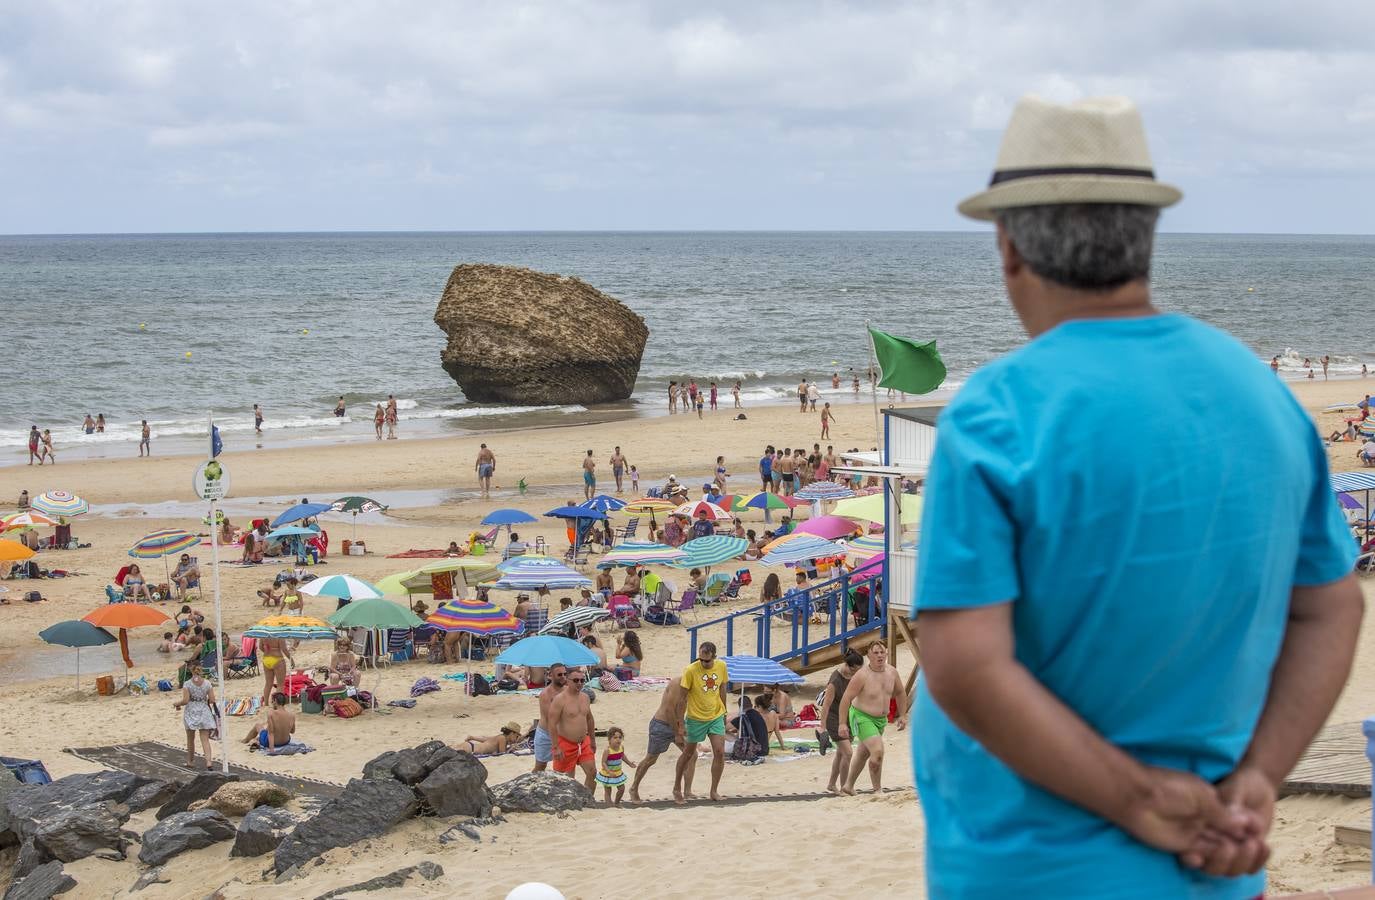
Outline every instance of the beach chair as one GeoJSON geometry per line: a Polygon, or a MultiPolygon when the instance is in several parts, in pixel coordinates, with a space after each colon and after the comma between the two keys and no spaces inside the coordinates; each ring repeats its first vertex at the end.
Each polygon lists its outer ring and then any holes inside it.
{"type": "Polygon", "coordinates": [[[714,573],[708,577],[704,593],[703,601],[708,604],[719,603],[726,589],[732,578],[722,573],[714,573]]]}
{"type": "Polygon", "coordinates": [[[256,648],[246,656],[242,656],[226,662],[225,673],[226,679],[247,678],[257,677],[261,674],[256,652],[256,648]]]}
{"type": "Polygon", "coordinates": [[[633,539],[637,533],[640,520],[640,517],[631,517],[626,523],[615,535],[615,540],[619,542],[633,539]]]}
{"type": "Polygon", "coordinates": [[[632,599],[624,594],[614,594],[610,599],[608,607],[611,619],[619,626],[625,627],[630,620],[638,618],[638,612],[632,599]]]}
{"type": "Polygon", "coordinates": [[[683,594],[677,607],[670,610],[677,613],[681,620],[686,612],[692,612],[695,622],[697,618],[695,607],[697,596],[697,592],[692,589],[687,589],[683,594]]]}
{"type": "Polygon", "coordinates": [[[537,635],[549,622],[549,611],[541,607],[530,607],[524,617],[525,627],[523,635],[528,636],[537,635]]]}
{"type": "Polygon", "coordinates": [[[548,549],[546,539],[541,535],[537,535],[534,542],[534,554],[543,556],[547,554],[548,549]]]}
{"type": "Polygon", "coordinates": [[[489,550],[494,549],[500,530],[500,526],[495,526],[491,528],[492,529],[484,534],[477,534],[477,542],[489,550]]]}
{"type": "Polygon", "coordinates": [[[410,629],[389,629],[387,633],[387,656],[392,661],[408,661],[415,658],[414,632],[410,629]]]}

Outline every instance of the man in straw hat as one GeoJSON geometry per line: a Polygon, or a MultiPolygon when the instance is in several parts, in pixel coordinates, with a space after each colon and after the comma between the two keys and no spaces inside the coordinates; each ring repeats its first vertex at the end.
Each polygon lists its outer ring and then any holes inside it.
{"type": "Polygon", "coordinates": [[[927,870],[931,896],[1140,897],[1255,897],[1264,891],[1265,842],[1278,787],[1329,714],[1348,672],[1363,610],[1352,574],[1353,548],[1330,490],[1324,451],[1306,414],[1249,348],[1205,324],[1153,306],[1147,278],[1158,211],[1180,200],[1179,190],[1155,180],[1138,111],[1128,100],[1112,98],[1060,105],[1025,97],[1013,111],[990,186],[958,206],[966,216],[994,222],[1006,293],[1032,340],[976,373],[942,415],[929,475],[916,597],[925,673],[917,697],[912,746],[927,831],[927,870]],[[1234,398],[1248,397],[1248,417],[1233,415],[1234,398]]]}

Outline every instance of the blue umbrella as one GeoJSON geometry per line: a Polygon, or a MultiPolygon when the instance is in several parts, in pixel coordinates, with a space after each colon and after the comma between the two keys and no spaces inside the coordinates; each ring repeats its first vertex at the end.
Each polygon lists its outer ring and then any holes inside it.
{"type": "Polygon", "coordinates": [[[103,629],[83,620],[67,620],[55,624],[39,632],[39,636],[47,643],[77,649],[77,670],[76,675],[78,689],[80,682],[80,648],[100,646],[116,642],[116,638],[103,629]]]}
{"type": "Polygon", "coordinates": [[[548,666],[559,663],[569,666],[596,665],[599,661],[598,656],[577,642],[563,637],[540,635],[519,641],[496,657],[496,662],[506,665],[539,666],[548,666]]]}
{"type": "Polygon", "coordinates": [[[301,526],[287,526],[277,528],[267,535],[267,539],[278,539],[292,537],[314,536],[318,534],[317,530],[301,526]]]}
{"type": "Polygon", "coordinates": [[[538,521],[535,517],[521,510],[512,508],[501,508],[493,511],[481,520],[481,525],[494,526],[505,526],[528,523],[538,521]]]}
{"type": "Polygon", "coordinates": [[[503,562],[497,567],[504,574],[491,586],[497,589],[508,590],[538,590],[541,586],[553,589],[572,589],[592,586],[592,580],[580,574],[557,560],[548,557],[520,556],[503,562]]]}
{"type": "Polygon", "coordinates": [[[303,503],[294,505],[276,518],[272,523],[273,528],[304,519],[314,517],[331,510],[333,504],[323,503],[303,503]]]}
{"type": "Polygon", "coordinates": [[[627,505],[626,501],[607,495],[602,494],[580,504],[576,508],[604,513],[618,511],[627,505]]]}
{"type": "Polygon", "coordinates": [[[608,515],[604,512],[581,506],[562,506],[549,511],[543,514],[547,517],[578,519],[601,520],[607,519],[608,515]]]}
{"type": "Polygon", "coordinates": [[[753,655],[732,655],[722,659],[726,663],[728,680],[733,683],[746,684],[760,684],[805,683],[804,677],[786,668],[774,660],[753,655]]]}
{"type": "Polygon", "coordinates": [[[761,558],[762,565],[771,566],[797,563],[823,557],[838,556],[845,554],[845,548],[833,542],[810,535],[804,535],[781,544],[761,558]]]}

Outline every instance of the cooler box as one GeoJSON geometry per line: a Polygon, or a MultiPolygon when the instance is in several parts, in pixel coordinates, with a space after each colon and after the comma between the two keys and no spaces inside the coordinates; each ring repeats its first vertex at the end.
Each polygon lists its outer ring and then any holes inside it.
{"type": "Polygon", "coordinates": [[[96,678],[97,691],[100,696],[110,696],[115,693],[114,678],[109,675],[104,675],[96,678]]]}
{"type": "Polygon", "coordinates": [[[363,556],[366,552],[365,542],[359,541],[357,542],[349,542],[345,551],[345,555],[358,556],[363,556]]]}

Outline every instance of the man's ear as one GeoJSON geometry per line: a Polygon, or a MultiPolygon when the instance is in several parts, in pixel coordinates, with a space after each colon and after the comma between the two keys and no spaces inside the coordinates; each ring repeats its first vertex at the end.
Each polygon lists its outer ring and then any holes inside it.
{"type": "Polygon", "coordinates": [[[1021,275],[1025,267],[1025,262],[1021,259],[1020,254],[1002,225],[998,223],[996,227],[997,244],[1001,260],[1002,270],[1005,279],[1010,281],[1021,275]]]}

